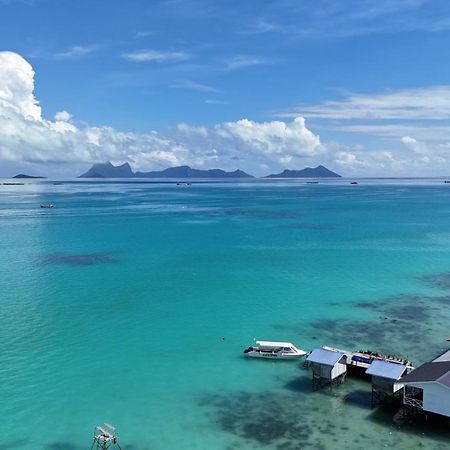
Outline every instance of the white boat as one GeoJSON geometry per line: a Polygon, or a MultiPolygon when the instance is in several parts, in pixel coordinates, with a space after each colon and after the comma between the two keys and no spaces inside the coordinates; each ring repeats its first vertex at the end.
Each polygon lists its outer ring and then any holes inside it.
{"type": "Polygon", "coordinates": [[[244,352],[245,356],[253,357],[273,359],[293,359],[301,357],[307,354],[306,352],[298,348],[291,343],[285,342],[263,341],[256,341],[254,346],[247,348],[244,352]]]}

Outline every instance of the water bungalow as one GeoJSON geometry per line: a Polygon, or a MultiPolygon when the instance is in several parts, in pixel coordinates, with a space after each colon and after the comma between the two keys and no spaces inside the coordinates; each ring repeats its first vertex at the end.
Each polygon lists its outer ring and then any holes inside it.
{"type": "Polygon", "coordinates": [[[377,402],[388,396],[392,397],[404,387],[399,381],[402,376],[409,372],[412,368],[410,361],[389,355],[383,355],[377,352],[369,351],[363,351],[353,352],[339,349],[327,346],[323,346],[310,352],[305,361],[305,366],[312,368],[313,376],[313,388],[317,388],[321,387],[325,384],[335,384],[343,382],[347,373],[363,376],[367,375],[372,377],[372,400],[377,402]]]}
{"type": "Polygon", "coordinates": [[[403,401],[407,413],[433,413],[450,418],[450,349],[430,362],[423,364],[400,379],[401,383],[405,385],[403,401]]]}
{"type": "Polygon", "coordinates": [[[372,406],[387,399],[391,400],[401,395],[404,387],[404,384],[399,380],[413,368],[410,366],[394,362],[379,360],[374,360],[365,372],[366,374],[371,376],[372,384],[372,406]]]}
{"type": "Polygon", "coordinates": [[[347,371],[346,356],[345,354],[339,351],[322,348],[318,348],[314,350],[307,356],[306,361],[307,365],[311,367],[313,379],[313,389],[317,389],[322,387],[326,384],[329,384],[331,389],[333,384],[343,382],[347,371]]]}

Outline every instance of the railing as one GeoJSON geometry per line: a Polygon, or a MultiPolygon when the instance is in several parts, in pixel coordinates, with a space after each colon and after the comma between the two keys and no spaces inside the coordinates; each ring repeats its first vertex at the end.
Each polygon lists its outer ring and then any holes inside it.
{"type": "Polygon", "coordinates": [[[423,409],[423,401],[421,400],[410,397],[405,396],[404,399],[404,404],[407,405],[417,408],[423,409]]]}

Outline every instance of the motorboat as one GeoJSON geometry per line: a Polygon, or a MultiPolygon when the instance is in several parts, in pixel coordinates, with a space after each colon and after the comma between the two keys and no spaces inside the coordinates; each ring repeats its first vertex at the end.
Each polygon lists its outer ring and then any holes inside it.
{"type": "Polygon", "coordinates": [[[307,354],[305,351],[297,348],[294,344],[287,342],[261,341],[255,341],[255,345],[248,348],[244,351],[244,355],[251,357],[265,358],[272,359],[293,359],[301,357],[307,354]]]}
{"type": "Polygon", "coordinates": [[[43,208],[52,208],[55,206],[52,204],[41,204],[40,207],[43,208]]]}

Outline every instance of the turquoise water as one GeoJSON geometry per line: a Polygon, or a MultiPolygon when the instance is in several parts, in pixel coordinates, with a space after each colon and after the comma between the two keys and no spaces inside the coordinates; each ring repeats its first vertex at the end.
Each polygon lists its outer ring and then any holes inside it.
{"type": "Polygon", "coordinates": [[[367,348],[405,355],[418,365],[445,349],[450,332],[450,187],[439,180],[364,180],[356,187],[344,180],[313,185],[296,182],[205,183],[188,186],[152,183],[30,182],[23,186],[0,186],[0,343],[1,449],[81,450],[90,448],[93,427],[105,421],[116,425],[123,450],[212,449],[334,449],[338,441],[345,448],[443,449],[450,436],[445,429],[395,424],[392,411],[370,408],[370,383],[352,379],[332,392],[311,392],[310,374],[295,362],[246,360],[241,351],[255,339],[288,340],[307,350],[326,344],[352,349],[367,348]],[[39,209],[41,203],[54,203],[54,209],[39,209]]]}

